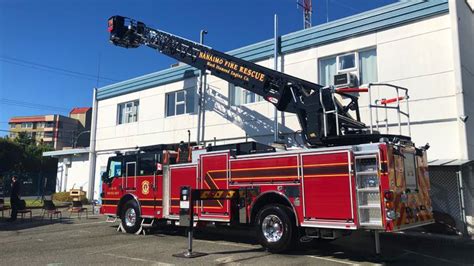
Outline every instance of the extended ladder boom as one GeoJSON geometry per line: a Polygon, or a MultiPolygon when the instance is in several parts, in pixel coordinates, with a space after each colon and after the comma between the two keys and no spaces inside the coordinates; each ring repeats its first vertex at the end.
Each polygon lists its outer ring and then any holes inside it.
{"type": "MultiPolygon", "coordinates": [[[[259,95],[272,104],[279,110],[296,114],[302,129],[302,135],[307,144],[313,146],[326,144],[323,135],[322,103],[326,110],[334,110],[336,105],[340,117],[344,117],[339,127],[330,126],[334,123],[326,123],[326,135],[335,136],[341,133],[335,131],[348,126],[352,130],[359,130],[365,128],[364,124],[348,115],[349,108],[340,106],[338,102],[334,103],[330,90],[322,90],[322,86],[296,77],[273,70],[213,49],[209,47],[169,33],[147,27],[144,23],[120,16],[114,16],[109,19],[108,26],[110,34],[110,41],[115,45],[127,48],[134,48],[145,45],[177,60],[203,71],[208,71],[213,75],[259,95]]],[[[335,115],[331,116],[333,120],[335,115]]]]}

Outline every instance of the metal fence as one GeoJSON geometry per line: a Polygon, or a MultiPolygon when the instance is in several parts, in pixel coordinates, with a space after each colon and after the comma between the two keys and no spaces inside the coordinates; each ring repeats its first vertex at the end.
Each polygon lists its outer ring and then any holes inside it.
{"type": "Polygon", "coordinates": [[[15,175],[18,179],[21,185],[21,197],[30,196],[39,196],[51,194],[55,191],[56,179],[56,173],[31,173],[23,172],[21,173],[11,172],[0,173],[0,197],[6,197],[10,196],[11,184],[11,177],[15,175]]]}
{"type": "Polygon", "coordinates": [[[432,201],[433,210],[448,214],[456,221],[456,227],[462,234],[466,234],[464,206],[463,201],[462,185],[460,182],[460,172],[453,170],[455,169],[440,167],[430,167],[429,171],[431,187],[430,194],[432,201]]]}

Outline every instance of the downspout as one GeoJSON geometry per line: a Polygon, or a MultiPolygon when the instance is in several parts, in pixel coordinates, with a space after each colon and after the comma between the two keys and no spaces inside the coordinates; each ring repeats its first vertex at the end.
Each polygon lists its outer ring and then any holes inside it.
{"type": "Polygon", "coordinates": [[[97,88],[94,88],[93,93],[92,115],[91,132],[90,136],[89,157],[89,173],[88,198],[91,202],[94,198],[95,179],[96,159],[96,154],[95,150],[96,146],[96,140],[97,118],[97,110],[98,106],[97,101],[97,88]]]}
{"type": "Polygon", "coordinates": [[[457,111],[457,118],[459,133],[458,137],[459,141],[460,159],[468,159],[467,129],[466,130],[465,119],[466,118],[464,105],[465,103],[464,98],[464,94],[462,80],[462,69],[461,65],[460,44],[458,21],[457,5],[456,0],[449,0],[449,11],[451,23],[452,42],[453,48],[453,62],[454,72],[455,92],[457,111]]]}

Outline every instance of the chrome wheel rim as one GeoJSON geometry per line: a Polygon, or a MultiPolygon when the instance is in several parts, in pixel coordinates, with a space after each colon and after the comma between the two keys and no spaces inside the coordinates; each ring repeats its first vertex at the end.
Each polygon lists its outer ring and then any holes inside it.
{"type": "Polygon", "coordinates": [[[129,227],[133,227],[135,225],[136,221],[136,213],[134,209],[132,208],[129,209],[128,208],[125,214],[125,224],[129,227]]]}
{"type": "Polygon", "coordinates": [[[266,240],[271,243],[278,242],[282,237],[284,232],[284,228],[283,223],[279,217],[273,214],[271,215],[266,216],[262,222],[262,232],[266,240]]]}

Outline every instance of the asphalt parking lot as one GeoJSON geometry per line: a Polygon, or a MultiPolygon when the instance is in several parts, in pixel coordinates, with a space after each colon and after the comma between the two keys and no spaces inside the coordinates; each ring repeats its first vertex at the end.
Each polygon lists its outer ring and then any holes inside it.
{"type": "Polygon", "coordinates": [[[105,216],[93,215],[87,219],[74,217],[51,221],[47,219],[43,221],[35,217],[33,221],[26,220],[8,223],[0,218],[0,265],[91,265],[95,264],[134,265],[205,264],[222,265],[254,264],[263,265],[365,265],[376,264],[399,265],[451,265],[474,264],[474,241],[405,234],[385,234],[381,235],[382,255],[378,257],[373,255],[373,239],[369,232],[358,232],[346,237],[330,242],[320,242],[308,245],[302,249],[285,254],[272,254],[265,251],[256,243],[250,230],[222,228],[209,228],[197,230],[193,250],[208,253],[207,256],[191,259],[176,258],[171,255],[184,251],[188,244],[183,231],[170,228],[158,228],[146,235],[133,235],[116,232],[116,224],[105,223],[105,216]]]}

